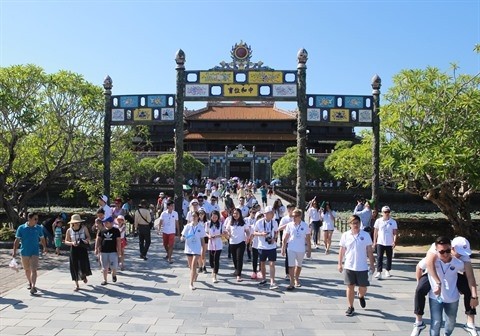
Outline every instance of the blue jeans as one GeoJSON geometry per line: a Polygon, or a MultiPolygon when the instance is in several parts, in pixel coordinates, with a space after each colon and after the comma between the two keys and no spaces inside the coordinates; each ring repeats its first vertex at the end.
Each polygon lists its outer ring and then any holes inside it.
{"type": "Polygon", "coordinates": [[[450,336],[453,331],[455,326],[457,313],[458,309],[459,301],[454,302],[450,303],[440,303],[435,299],[429,299],[431,321],[430,336],[439,336],[442,323],[442,312],[444,313],[445,319],[445,327],[444,336],[450,336]]]}

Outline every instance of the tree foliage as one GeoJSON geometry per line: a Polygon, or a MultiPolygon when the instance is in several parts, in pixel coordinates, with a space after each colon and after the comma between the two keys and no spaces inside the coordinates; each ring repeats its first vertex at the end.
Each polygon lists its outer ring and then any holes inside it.
{"type": "Polygon", "coordinates": [[[372,181],[371,177],[373,172],[372,165],[372,133],[362,132],[362,141],[358,144],[354,145],[352,141],[339,141],[336,145],[333,153],[329,155],[325,161],[325,167],[328,172],[334,176],[334,178],[346,181],[347,187],[357,188],[355,187],[365,188],[371,186],[372,181]]]}
{"type": "MultiPolygon", "coordinates": [[[[0,69],[0,207],[4,208],[10,220],[17,223],[19,219],[18,212],[27,208],[30,200],[46,189],[49,184],[60,182],[70,182],[70,186],[64,195],[69,195],[69,189],[84,189],[94,198],[102,188],[103,152],[103,96],[102,89],[85,81],[81,75],[65,71],[49,74],[45,73],[42,68],[32,65],[18,65],[0,69]]],[[[125,188],[125,177],[121,172],[127,172],[133,156],[128,145],[128,130],[115,130],[112,145],[112,187],[125,188]]]]}
{"type": "MultiPolygon", "coordinates": [[[[297,152],[296,147],[290,147],[286,149],[286,154],[274,162],[272,166],[273,174],[274,177],[282,179],[289,179],[291,180],[296,178],[297,170],[297,152]]],[[[309,179],[318,178],[324,174],[323,166],[320,166],[316,159],[310,155],[307,155],[306,174],[306,178],[309,179]]]]}
{"type": "Polygon", "coordinates": [[[479,76],[449,74],[443,73],[436,68],[428,68],[424,70],[404,70],[394,77],[394,85],[385,96],[388,102],[381,109],[382,130],[388,135],[384,144],[386,154],[383,164],[389,175],[399,183],[400,188],[412,193],[417,194],[434,203],[448,218],[457,234],[471,235],[471,218],[469,206],[469,198],[480,186],[480,121],[480,105],[479,76]]]}
{"type": "MultiPolygon", "coordinates": [[[[171,177],[175,175],[175,153],[169,153],[161,155],[156,158],[143,158],[140,162],[140,167],[141,167],[143,176],[146,177],[150,176],[157,175],[164,177],[171,177]]],[[[184,153],[183,160],[183,164],[184,174],[195,174],[199,172],[204,168],[204,164],[188,153],[184,153]]]]}

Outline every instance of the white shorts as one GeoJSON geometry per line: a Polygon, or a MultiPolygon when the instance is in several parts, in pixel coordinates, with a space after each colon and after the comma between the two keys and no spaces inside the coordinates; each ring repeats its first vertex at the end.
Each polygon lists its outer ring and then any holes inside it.
{"type": "Polygon", "coordinates": [[[288,265],[290,267],[302,267],[303,260],[305,255],[305,252],[298,252],[287,249],[288,265]]]}

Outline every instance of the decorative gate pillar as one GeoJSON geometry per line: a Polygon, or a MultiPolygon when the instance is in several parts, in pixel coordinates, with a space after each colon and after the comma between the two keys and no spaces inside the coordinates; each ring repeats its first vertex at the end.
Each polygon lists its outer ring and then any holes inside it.
{"type": "Polygon", "coordinates": [[[175,168],[174,191],[175,208],[178,213],[182,213],[183,199],[183,190],[184,174],[183,165],[184,143],[184,123],[183,125],[185,90],[185,53],[180,48],[175,56],[177,75],[176,98],[175,125],[175,168]]]}
{"type": "Polygon", "coordinates": [[[372,153],[373,151],[372,160],[373,169],[372,180],[372,194],[371,198],[374,203],[374,207],[377,209],[379,202],[379,198],[378,194],[379,188],[379,183],[380,167],[380,123],[379,116],[380,102],[380,98],[381,78],[376,74],[372,79],[371,87],[372,85],[373,105],[372,128],[373,136],[372,153]]]}
{"type": "Polygon", "coordinates": [[[307,68],[306,63],[308,59],[308,52],[304,49],[300,49],[297,55],[298,64],[297,67],[297,84],[298,88],[297,95],[298,108],[297,123],[297,170],[296,193],[296,204],[299,209],[305,209],[305,204],[306,169],[307,157],[306,139],[307,133],[307,108],[306,85],[306,70],[307,68]]]}
{"type": "Polygon", "coordinates": [[[103,82],[105,102],[104,109],[105,114],[104,117],[104,158],[103,165],[104,163],[103,178],[103,191],[106,196],[110,199],[110,179],[111,171],[110,167],[111,145],[111,100],[113,83],[111,78],[107,75],[103,82]]]}

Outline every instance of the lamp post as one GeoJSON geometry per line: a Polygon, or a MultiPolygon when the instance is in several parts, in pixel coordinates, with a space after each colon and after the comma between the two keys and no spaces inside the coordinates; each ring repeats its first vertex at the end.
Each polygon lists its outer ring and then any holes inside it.
{"type": "Polygon", "coordinates": [[[182,211],[183,199],[183,191],[184,173],[183,169],[184,139],[184,126],[183,122],[184,110],[185,84],[185,53],[179,48],[175,56],[177,76],[176,79],[176,100],[175,123],[175,131],[174,135],[175,145],[175,169],[174,192],[175,208],[180,212],[182,211]]]}
{"type": "Polygon", "coordinates": [[[104,168],[103,173],[104,193],[109,199],[110,195],[110,172],[111,150],[111,101],[113,82],[111,78],[107,75],[104,80],[103,84],[104,90],[104,96],[105,100],[104,105],[104,145],[104,168]]]}
{"type": "Polygon", "coordinates": [[[304,49],[300,49],[297,55],[297,102],[298,106],[297,125],[297,168],[296,191],[296,204],[299,209],[305,209],[305,195],[306,173],[306,169],[307,155],[306,151],[307,119],[306,79],[306,70],[307,68],[306,63],[308,59],[308,52],[304,49]]]}
{"type": "Polygon", "coordinates": [[[256,153],[255,155],[256,150],[256,146],[253,146],[252,150],[253,154],[253,158],[252,175],[252,181],[255,185],[255,173],[256,157],[256,153]]]}
{"type": "Polygon", "coordinates": [[[228,151],[228,146],[225,146],[225,158],[224,167],[225,165],[224,170],[224,175],[226,179],[228,179],[227,174],[227,163],[228,157],[227,159],[228,151]]]}
{"type": "Polygon", "coordinates": [[[376,209],[379,201],[379,182],[380,160],[380,121],[379,116],[380,102],[380,98],[381,78],[376,74],[372,79],[372,84],[371,82],[372,89],[373,101],[373,114],[372,133],[373,131],[372,158],[373,171],[372,178],[372,194],[371,198],[373,201],[376,209]]]}

